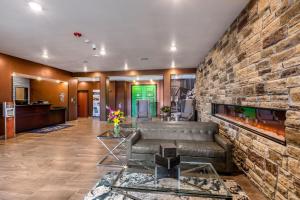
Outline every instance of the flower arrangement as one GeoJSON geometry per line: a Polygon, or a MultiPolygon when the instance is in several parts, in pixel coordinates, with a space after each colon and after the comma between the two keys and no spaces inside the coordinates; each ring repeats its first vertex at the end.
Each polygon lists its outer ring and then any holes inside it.
{"type": "Polygon", "coordinates": [[[115,111],[111,109],[111,108],[107,106],[108,112],[109,110],[108,118],[108,122],[113,123],[115,127],[116,126],[120,126],[118,125],[123,122],[125,119],[124,114],[125,113],[119,110],[119,109],[115,111]]]}
{"type": "Polygon", "coordinates": [[[171,108],[168,106],[163,106],[160,110],[162,111],[160,112],[167,113],[171,112],[171,108]]]}

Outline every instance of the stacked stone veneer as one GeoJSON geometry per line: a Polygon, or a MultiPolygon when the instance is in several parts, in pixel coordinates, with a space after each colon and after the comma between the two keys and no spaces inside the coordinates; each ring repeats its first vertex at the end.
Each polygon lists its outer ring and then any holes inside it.
{"type": "Polygon", "coordinates": [[[234,161],[259,188],[270,198],[283,199],[300,199],[300,193],[300,0],[253,0],[249,4],[233,23],[200,64],[197,72],[196,89],[197,108],[200,121],[214,121],[220,124],[220,133],[231,140],[234,144],[234,161]],[[211,114],[211,103],[220,103],[253,106],[257,107],[286,109],[286,145],[282,145],[267,139],[256,134],[214,117],[211,114]]]}

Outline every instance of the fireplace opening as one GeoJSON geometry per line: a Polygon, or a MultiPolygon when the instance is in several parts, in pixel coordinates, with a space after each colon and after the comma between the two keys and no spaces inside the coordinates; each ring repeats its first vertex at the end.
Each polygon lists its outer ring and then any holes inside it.
{"type": "Polygon", "coordinates": [[[279,143],[285,144],[285,127],[284,123],[286,119],[286,110],[273,109],[242,106],[235,105],[217,104],[212,104],[212,112],[213,116],[217,117],[253,132],[267,138],[279,143]]]}

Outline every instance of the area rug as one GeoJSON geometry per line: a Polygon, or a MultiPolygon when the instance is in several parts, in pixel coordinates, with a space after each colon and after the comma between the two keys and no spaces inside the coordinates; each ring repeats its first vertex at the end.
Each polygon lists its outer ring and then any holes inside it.
{"type": "MultiPolygon", "coordinates": [[[[169,195],[162,193],[153,193],[131,192],[127,192],[126,195],[121,191],[116,192],[111,190],[110,186],[112,182],[117,176],[119,172],[109,172],[101,178],[99,182],[95,186],[85,197],[84,200],[212,200],[211,198],[197,197],[183,196],[173,195],[169,195]]],[[[250,200],[246,193],[242,189],[235,181],[231,180],[224,180],[225,185],[229,190],[233,196],[233,200],[250,200]]],[[[133,181],[137,179],[135,178],[130,179],[130,177],[127,179],[133,181]]],[[[206,187],[212,187],[208,182],[206,187]]],[[[143,181],[145,180],[140,180],[143,181]]]]}
{"type": "Polygon", "coordinates": [[[45,127],[46,128],[37,129],[29,131],[31,133],[35,133],[44,134],[60,130],[71,127],[74,125],[62,124],[58,124],[60,125],[56,125],[45,127]]]}

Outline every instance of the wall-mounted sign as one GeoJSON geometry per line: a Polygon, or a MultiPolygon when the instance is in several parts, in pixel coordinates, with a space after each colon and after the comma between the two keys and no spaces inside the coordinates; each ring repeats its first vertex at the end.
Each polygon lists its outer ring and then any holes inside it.
{"type": "Polygon", "coordinates": [[[63,104],[65,96],[63,92],[59,94],[60,103],[61,101],[63,104]]]}

